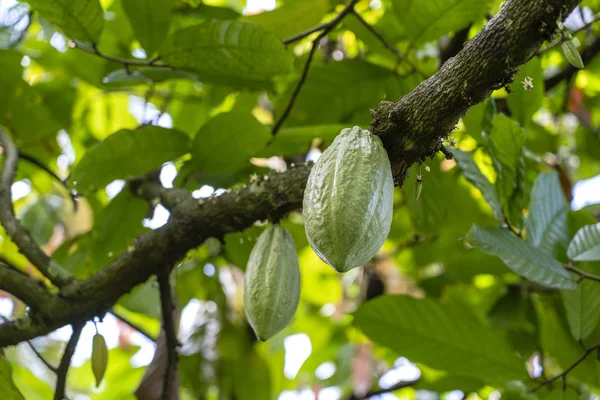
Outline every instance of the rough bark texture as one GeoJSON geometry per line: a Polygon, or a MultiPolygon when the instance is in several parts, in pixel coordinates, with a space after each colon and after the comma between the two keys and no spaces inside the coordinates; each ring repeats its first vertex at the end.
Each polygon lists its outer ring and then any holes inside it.
{"type": "MultiPolygon", "coordinates": [[[[285,173],[271,173],[258,182],[210,199],[198,201],[182,190],[158,188],[154,183],[137,186],[137,193],[150,200],[161,200],[172,212],[170,220],[164,227],[139,237],[131,248],[89,279],[71,282],[61,287],[59,295],[31,287],[32,293],[27,293],[26,281],[30,279],[3,271],[6,285],[23,288],[17,294],[27,301],[34,311],[30,316],[0,325],[0,346],[14,345],[26,340],[46,334],[62,326],[85,321],[105,312],[124,294],[162,269],[172,267],[190,250],[200,245],[209,237],[221,238],[228,232],[240,231],[250,226],[257,220],[280,217],[301,206],[304,189],[310,169],[310,165],[293,168],[285,173]]],[[[469,107],[484,100],[495,89],[510,82],[517,68],[532,57],[544,41],[550,38],[556,27],[556,19],[564,19],[580,1],[574,0],[508,0],[503,8],[459,54],[447,61],[435,75],[422,83],[412,92],[395,102],[383,102],[375,112],[371,130],[382,138],[390,157],[396,182],[401,185],[411,164],[437,153],[441,138],[445,138],[454,128],[456,123],[469,107]]]]}
{"type": "Polygon", "coordinates": [[[514,74],[520,66],[533,57],[543,42],[550,39],[557,28],[556,20],[565,18],[580,1],[574,0],[514,0],[505,2],[501,11],[472,40],[468,42],[460,53],[446,62],[435,74],[397,102],[381,102],[379,107],[373,113],[371,131],[381,137],[391,159],[394,181],[401,185],[411,164],[439,152],[440,141],[449,135],[458,121],[470,107],[483,101],[494,90],[511,83],[514,74]]]}

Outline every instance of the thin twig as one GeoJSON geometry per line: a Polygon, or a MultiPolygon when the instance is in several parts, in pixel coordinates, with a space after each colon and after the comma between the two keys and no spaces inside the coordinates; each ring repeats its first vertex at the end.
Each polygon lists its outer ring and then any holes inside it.
{"type": "MultiPolygon", "coordinates": [[[[554,41],[542,50],[538,51],[537,55],[540,56],[546,53],[565,42],[571,39],[568,35],[562,35],[560,38],[554,41]]],[[[575,30],[569,33],[572,35],[579,33],[579,32],[588,28],[600,19],[600,13],[595,15],[594,15],[590,21],[586,23],[582,26],[575,30]]]]}
{"type": "Polygon", "coordinates": [[[398,49],[386,40],[380,32],[379,32],[368,22],[354,9],[350,12],[358,19],[360,23],[380,41],[383,46],[391,52],[395,54],[399,61],[407,60],[405,55],[401,53],[398,49]]]}
{"type": "Polygon", "coordinates": [[[548,385],[559,379],[564,379],[566,383],[566,378],[569,373],[587,358],[588,355],[594,351],[600,348],[600,344],[599,344],[587,349],[586,349],[580,358],[578,359],[566,369],[561,373],[540,383],[539,385],[529,390],[529,392],[534,392],[538,390],[543,387],[548,385]]]}
{"type": "Polygon", "coordinates": [[[72,325],[73,332],[66,346],[60,363],[57,369],[57,379],[54,400],[63,400],[65,397],[65,390],[68,371],[72,357],[74,353],[83,328],[85,324],[83,323],[72,325]]]}
{"type": "Polygon", "coordinates": [[[122,64],[127,68],[131,66],[137,66],[158,67],[163,68],[169,66],[162,64],[156,64],[159,58],[153,58],[146,60],[142,60],[128,59],[117,57],[104,53],[99,50],[95,44],[90,47],[84,45],[76,40],[71,39],[71,47],[77,48],[82,50],[88,53],[96,55],[106,60],[122,64]]]}
{"type": "MultiPolygon", "coordinates": [[[[50,370],[55,373],[57,373],[58,369],[58,368],[49,363],[37,350],[30,341],[26,341],[26,342],[34,353],[43,364],[50,370]]],[[[1,319],[6,322],[10,322],[10,319],[0,315],[0,319],[1,319]]]]}
{"type": "Polygon", "coordinates": [[[417,384],[419,380],[418,379],[413,381],[401,381],[389,387],[389,388],[373,390],[369,391],[368,393],[361,397],[356,397],[354,396],[350,397],[350,400],[365,400],[371,398],[371,397],[393,392],[407,387],[411,387],[417,384]]]}
{"type": "Polygon", "coordinates": [[[177,331],[174,312],[175,307],[170,280],[170,269],[165,269],[157,274],[159,286],[163,324],[163,329],[165,333],[167,350],[167,362],[165,368],[165,373],[162,394],[162,400],[171,400],[171,395],[174,390],[177,390],[175,383],[177,379],[178,371],[178,351],[179,343],[177,337],[177,331]]]}
{"type": "Polygon", "coordinates": [[[283,44],[287,45],[300,40],[312,34],[313,33],[320,31],[327,28],[329,25],[331,21],[321,23],[315,26],[295,35],[288,38],[282,40],[283,44]]]}
{"type": "Polygon", "coordinates": [[[27,343],[31,349],[38,358],[48,369],[56,374],[58,374],[58,368],[49,363],[43,356],[42,354],[37,351],[37,350],[30,341],[27,341],[27,343]]]}
{"type": "Polygon", "coordinates": [[[127,318],[123,316],[117,312],[113,310],[109,312],[118,319],[138,332],[144,336],[148,339],[154,342],[157,340],[151,335],[143,328],[127,319],[127,318]]]}
{"type": "Polygon", "coordinates": [[[19,158],[23,160],[27,161],[32,164],[41,169],[54,179],[63,187],[69,191],[71,199],[73,203],[73,210],[76,212],[78,208],[77,196],[73,190],[69,187],[66,179],[62,179],[55,173],[43,164],[43,163],[32,156],[19,152],[19,158]]]}
{"type": "Polygon", "coordinates": [[[0,142],[3,147],[4,161],[0,175],[0,221],[5,230],[20,250],[38,270],[54,284],[59,287],[73,280],[72,275],[55,262],[52,261],[35,242],[29,233],[16,217],[12,202],[11,189],[16,173],[19,156],[19,151],[15,144],[7,133],[0,127],[0,142]]]}
{"type": "Polygon", "coordinates": [[[583,279],[587,279],[591,280],[598,281],[600,282],[600,276],[588,273],[569,264],[563,266],[570,271],[575,273],[581,277],[583,279]]]}
{"type": "MultiPolygon", "coordinates": [[[[303,69],[301,77],[296,86],[288,104],[282,115],[273,127],[271,132],[274,137],[288,117],[307,78],[309,68],[315,53],[322,39],[330,32],[341,23],[345,16],[352,12],[353,9],[358,0],[350,0],[344,8],[330,21],[310,29],[311,32],[306,35],[321,30],[321,32],[313,42],[306,62],[303,69]]],[[[290,40],[288,39],[283,42],[287,44],[294,40],[290,40]]]]}

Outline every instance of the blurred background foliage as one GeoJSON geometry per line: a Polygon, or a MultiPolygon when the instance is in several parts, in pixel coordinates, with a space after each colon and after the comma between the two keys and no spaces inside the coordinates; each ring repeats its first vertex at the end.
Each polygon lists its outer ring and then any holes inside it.
{"type": "MultiPolygon", "coordinates": [[[[600,282],[585,281],[572,293],[534,284],[514,273],[497,257],[474,248],[465,237],[472,225],[491,226],[506,222],[520,233],[534,210],[534,181],[541,197],[565,199],[543,228],[559,232],[547,251],[566,263],[566,247],[579,227],[597,223],[600,211],[600,179],[585,181],[600,175],[600,56],[600,24],[594,24],[600,1],[584,0],[564,25],[577,39],[586,69],[575,70],[557,45],[525,64],[509,88],[497,90],[490,99],[472,108],[460,121],[451,139],[459,150],[455,161],[440,156],[412,168],[403,187],[396,189],[395,214],[388,241],[370,264],[341,276],[319,260],[307,244],[300,213],[294,212],[281,224],[293,234],[302,272],[302,300],[292,323],[267,343],[257,343],[245,320],[242,304],[243,274],[250,251],[264,224],[208,242],[190,253],[176,269],[176,288],[181,317],[180,395],[182,399],[353,399],[378,389],[391,392],[374,398],[436,399],[599,398],[600,370],[595,353],[570,372],[563,392],[560,381],[529,394],[539,377],[549,378],[572,365],[588,347],[600,344],[600,282]],[[420,197],[415,201],[416,175],[424,177],[420,197]],[[521,81],[532,78],[531,91],[521,81]]],[[[161,166],[161,183],[190,189],[200,199],[246,183],[251,177],[316,158],[344,126],[369,127],[371,110],[383,99],[396,100],[438,69],[452,43],[471,39],[500,8],[501,0],[360,0],[355,8],[368,25],[351,13],[322,41],[294,107],[273,141],[269,130],[282,117],[303,70],[316,34],[285,46],[280,42],[333,17],[344,5],[334,0],[245,1],[241,0],[72,0],[78,11],[71,20],[60,13],[62,1],[0,1],[0,121],[31,161],[21,160],[13,195],[18,216],[43,248],[79,278],[89,277],[127,249],[138,234],[165,224],[168,214],[161,206],[151,208],[124,188],[125,180],[161,166]],[[390,52],[370,27],[396,48],[390,52]],[[222,39],[232,47],[210,47],[222,39]],[[51,177],[39,164],[56,174],[60,181],[51,177]],[[74,208],[72,189],[80,195],[74,208]]],[[[127,399],[157,377],[143,378],[152,369],[153,341],[161,330],[157,283],[150,280],[123,297],[108,316],[97,325],[110,347],[108,371],[103,384],[95,389],[89,359],[94,325],[87,324],[70,369],[67,392],[70,399],[127,399]]],[[[31,347],[56,366],[71,328],[5,350],[0,362],[4,398],[52,399],[55,376],[36,356],[31,347]]],[[[38,274],[0,229],[0,256],[33,276],[38,274]]],[[[27,313],[23,303],[0,291],[0,312],[9,319],[27,313]]],[[[589,272],[600,271],[598,260],[579,266],[589,272]]]]}

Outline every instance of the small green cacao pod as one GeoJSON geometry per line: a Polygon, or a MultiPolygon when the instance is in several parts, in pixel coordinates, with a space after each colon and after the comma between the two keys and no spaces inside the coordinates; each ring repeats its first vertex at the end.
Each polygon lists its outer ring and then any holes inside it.
{"type": "Polygon", "coordinates": [[[92,350],[91,361],[92,371],[96,380],[96,387],[98,387],[102,381],[104,375],[107,367],[108,359],[108,351],[106,343],[104,338],[101,334],[97,333],[93,336],[93,345],[92,350]]]}
{"type": "Polygon", "coordinates": [[[293,240],[289,232],[276,224],[264,231],[259,237],[250,254],[245,275],[244,307],[247,318],[259,340],[266,341],[284,328],[292,319],[295,313],[299,302],[301,281],[299,265],[293,240]]]}
{"type": "Polygon", "coordinates": [[[325,150],[312,169],[309,176],[303,199],[303,211],[306,235],[310,246],[322,260],[340,272],[346,272],[369,261],[382,246],[390,230],[392,220],[394,184],[389,159],[380,139],[368,131],[355,126],[341,131],[330,146],[325,150]]]}

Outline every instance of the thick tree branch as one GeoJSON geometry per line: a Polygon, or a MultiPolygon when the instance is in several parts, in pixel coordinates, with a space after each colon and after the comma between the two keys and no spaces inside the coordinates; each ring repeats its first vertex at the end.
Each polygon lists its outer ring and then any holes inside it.
{"type": "Polygon", "coordinates": [[[62,288],[60,296],[53,296],[54,301],[46,310],[53,319],[40,320],[27,317],[0,325],[0,347],[19,343],[48,333],[69,323],[88,320],[110,308],[121,296],[159,271],[165,265],[173,265],[183,258],[188,251],[200,245],[209,237],[222,238],[226,233],[240,231],[251,226],[257,220],[280,217],[301,206],[305,186],[311,165],[304,165],[289,169],[284,173],[272,173],[263,177],[260,181],[209,199],[196,200],[191,197],[179,203],[172,211],[172,216],[167,225],[139,237],[131,250],[124,253],[89,279],[74,282],[62,288]]]}
{"type": "Polygon", "coordinates": [[[84,326],[84,323],[72,325],[73,332],[66,346],[60,363],[56,371],[57,375],[56,390],[55,388],[54,400],[63,400],[65,397],[66,382],[71,360],[74,353],[82,331],[84,326]]]}
{"type": "Polygon", "coordinates": [[[35,280],[23,272],[10,268],[0,264],[0,290],[3,290],[13,295],[32,308],[43,313],[48,310],[45,308],[51,303],[52,295],[46,289],[41,282],[35,280]]]}
{"type": "MultiPolygon", "coordinates": [[[[446,137],[469,107],[484,100],[497,86],[509,83],[515,71],[535,54],[543,42],[551,38],[559,17],[566,17],[577,4],[577,0],[541,0],[534,2],[526,0],[508,0],[502,9],[458,55],[447,61],[436,74],[422,83],[413,91],[396,102],[382,102],[374,114],[372,131],[381,137],[388,151],[397,183],[402,184],[408,168],[415,162],[435,154],[440,148],[440,138],[446,137]]],[[[254,183],[213,198],[198,201],[188,197],[174,206],[170,220],[164,227],[138,237],[133,247],[88,279],[70,283],[61,288],[60,296],[65,306],[49,306],[53,319],[44,321],[26,318],[0,325],[0,346],[12,345],[50,332],[62,326],[78,321],[82,322],[109,309],[121,296],[159,271],[165,265],[173,265],[182,259],[190,249],[197,247],[210,237],[222,238],[226,233],[240,231],[253,225],[258,220],[280,217],[301,206],[305,184],[310,170],[310,165],[290,169],[284,173],[273,173],[254,183]]]]}
{"type": "Polygon", "coordinates": [[[499,87],[509,84],[518,68],[532,58],[545,40],[551,39],[557,28],[556,22],[559,17],[566,18],[578,3],[578,0],[546,0],[533,2],[526,0],[513,0],[505,2],[500,12],[454,57],[450,59],[431,77],[423,82],[409,94],[394,102],[383,101],[373,113],[372,132],[381,137],[390,158],[395,182],[401,184],[405,178],[409,167],[418,160],[433,155],[439,150],[440,139],[448,137],[458,121],[470,107],[481,102],[499,87]]]}
{"type": "Polygon", "coordinates": [[[0,127],[0,142],[3,147],[4,161],[0,175],[0,221],[6,232],[18,247],[21,253],[26,256],[35,267],[54,284],[59,287],[72,280],[72,275],[55,262],[50,259],[35,242],[28,232],[16,217],[12,204],[11,189],[16,173],[19,155],[18,149],[8,134],[0,127]]]}

